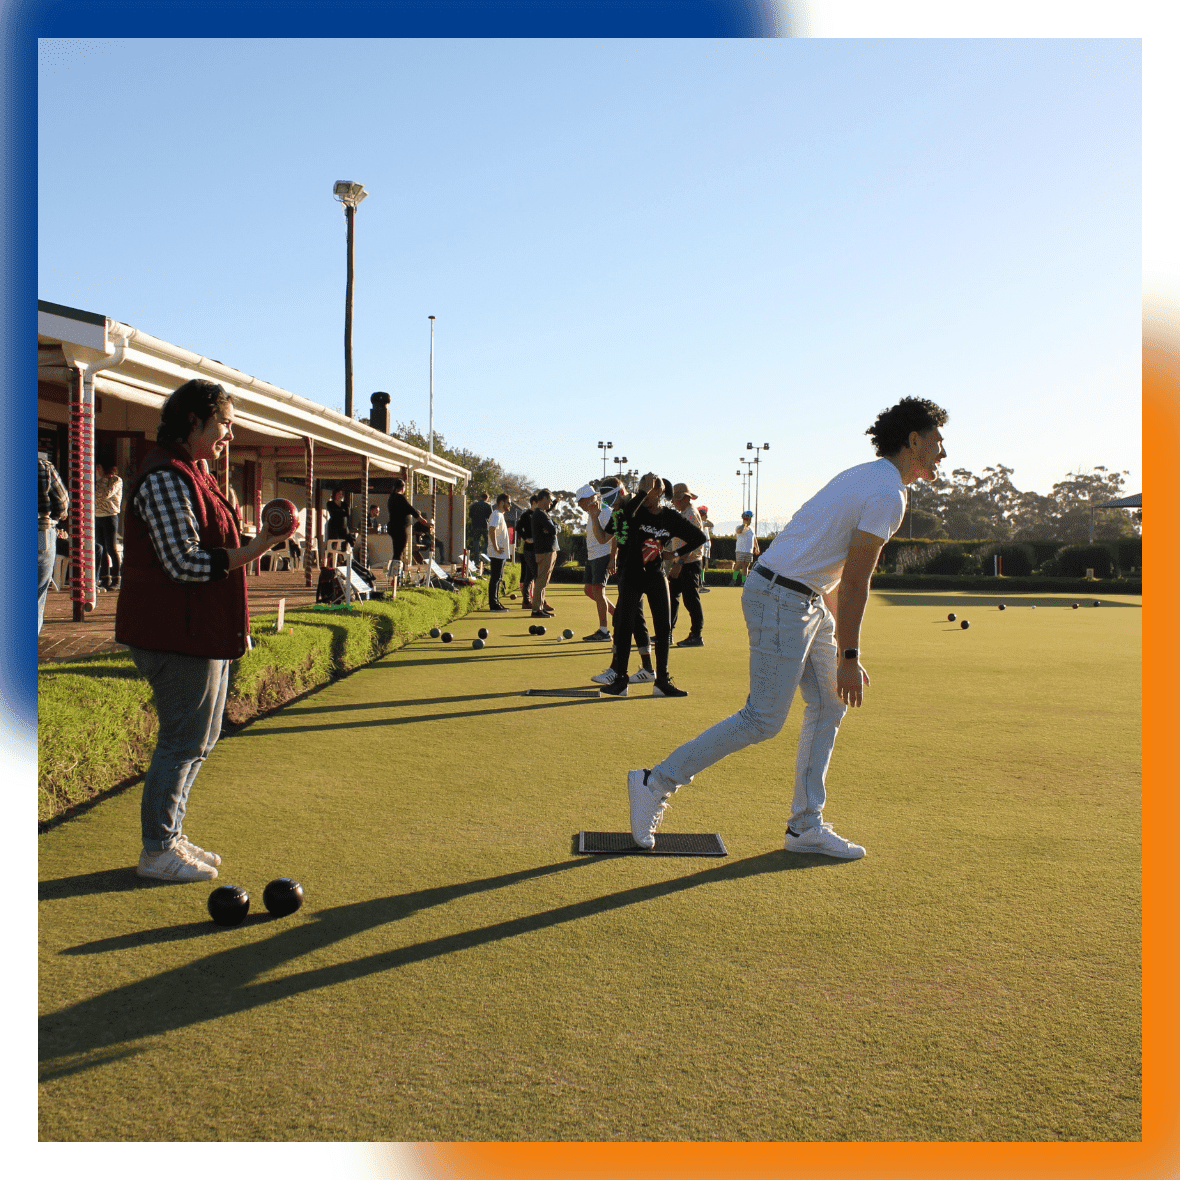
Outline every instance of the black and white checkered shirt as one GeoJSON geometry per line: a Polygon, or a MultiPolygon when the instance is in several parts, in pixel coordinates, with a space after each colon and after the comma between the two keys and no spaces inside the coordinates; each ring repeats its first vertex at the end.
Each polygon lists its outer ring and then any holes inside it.
{"type": "Polygon", "coordinates": [[[201,546],[198,526],[189,489],[184,479],[173,471],[161,470],[152,473],[143,480],[133,500],[132,509],[147,526],[156,555],[171,578],[181,582],[209,582],[228,576],[228,552],[224,549],[206,549],[201,546]]]}

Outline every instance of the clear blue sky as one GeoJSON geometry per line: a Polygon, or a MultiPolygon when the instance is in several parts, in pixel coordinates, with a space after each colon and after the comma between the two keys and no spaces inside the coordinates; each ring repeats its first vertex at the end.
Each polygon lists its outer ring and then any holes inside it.
{"type": "Polygon", "coordinates": [[[1140,79],[1136,40],[339,41],[42,41],[40,59],[39,297],[103,313],[328,405],[343,406],[344,220],[331,183],[358,179],[371,193],[357,214],[355,409],[366,414],[371,390],[390,391],[394,418],[427,423],[428,314],[436,314],[435,427],[447,438],[553,487],[573,487],[603,470],[595,442],[609,438],[631,466],[689,481],[720,524],[740,513],[737,461],[748,441],[772,444],[762,469],[760,518],[782,521],[838,469],[873,457],[863,432],[880,409],[911,393],[947,407],[949,467],[1013,466],[1016,487],[1043,492],[1078,467],[1130,468],[1127,491],[1140,491],[1140,79]]]}

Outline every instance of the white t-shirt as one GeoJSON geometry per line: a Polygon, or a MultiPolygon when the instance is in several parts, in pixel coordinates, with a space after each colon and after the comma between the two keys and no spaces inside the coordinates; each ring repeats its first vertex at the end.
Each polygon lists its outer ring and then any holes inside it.
{"type": "Polygon", "coordinates": [[[906,492],[898,469],[887,459],[883,458],[842,471],[799,509],[761,557],[759,564],[782,576],[801,582],[826,595],[839,584],[854,532],[860,530],[888,540],[900,525],[906,511],[906,492]]]}
{"type": "MultiPolygon", "coordinates": [[[[609,535],[606,544],[599,543],[595,535],[592,522],[588,513],[587,518],[586,533],[587,560],[592,561],[609,555],[611,548],[609,535]]],[[[612,517],[612,510],[609,506],[603,505],[599,514],[599,524],[603,529],[612,517]]]]}
{"type": "Polygon", "coordinates": [[[488,521],[488,541],[487,552],[489,557],[499,560],[505,560],[509,557],[510,544],[507,524],[503,513],[493,509],[488,521]]]}
{"type": "Polygon", "coordinates": [[[753,554],[753,550],[755,537],[752,523],[736,534],[735,545],[735,554],[739,556],[743,555],[750,556],[753,554]]]}

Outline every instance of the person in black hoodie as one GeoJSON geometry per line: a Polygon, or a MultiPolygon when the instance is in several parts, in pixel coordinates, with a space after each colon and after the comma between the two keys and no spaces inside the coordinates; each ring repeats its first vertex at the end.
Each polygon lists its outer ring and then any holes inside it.
{"type": "Polygon", "coordinates": [[[702,546],[707,538],[703,532],[666,503],[672,496],[672,484],[650,472],[642,477],[636,494],[615,512],[606,529],[617,539],[619,586],[614,619],[614,681],[600,689],[600,695],[622,697],[628,694],[628,666],[635,613],[643,596],[647,597],[654,631],[656,673],[653,696],[682,697],[689,694],[673,684],[668,672],[668,655],[671,634],[669,585],[663,566],[664,551],[677,541],[681,542],[673,551],[677,558],[702,546]]]}

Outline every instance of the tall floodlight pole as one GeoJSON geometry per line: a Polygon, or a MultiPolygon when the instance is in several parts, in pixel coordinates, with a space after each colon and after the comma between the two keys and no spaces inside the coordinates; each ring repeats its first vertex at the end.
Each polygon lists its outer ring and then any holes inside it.
{"type": "Polygon", "coordinates": [[[746,450],[754,450],[756,453],[753,461],[755,473],[754,516],[754,522],[755,536],[757,536],[759,495],[760,489],[760,467],[761,457],[758,452],[770,450],[769,443],[763,443],[759,448],[748,441],[746,450]]]}
{"type": "Polygon", "coordinates": [[[356,207],[368,194],[361,183],[346,181],[336,181],[333,190],[333,196],[345,206],[347,254],[344,339],[345,367],[345,400],[344,413],[347,418],[353,417],[352,329],[354,270],[354,228],[356,207]]]}
{"type": "MultiPolygon", "coordinates": [[[[434,451],[434,428],[433,424],[434,408],[434,341],[435,315],[428,316],[430,324],[429,379],[429,427],[428,450],[433,459],[434,451]]],[[[434,475],[429,475],[429,491],[431,503],[431,522],[435,523],[436,505],[436,488],[434,475]]],[[[431,556],[432,560],[436,554],[432,550],[431,556]]],[[[433,543],[437,546],[437,534],[433,543]]]]}
{"type": "Polygon", "coordinates": [[[752,491],[754,480],[754,461],[740,457],[739,461],[745,468],[743,487],[743,503],[742,508],[743,512],[752,509],[752,491]]]}
{"type": "Polygon", "coordinates": [[[605,480],[607,468],[607,452],[613,449],[613,442],[600,440],[597,444],[598,449],[602,450],[603,470],[603,477],[605,480]]]}

